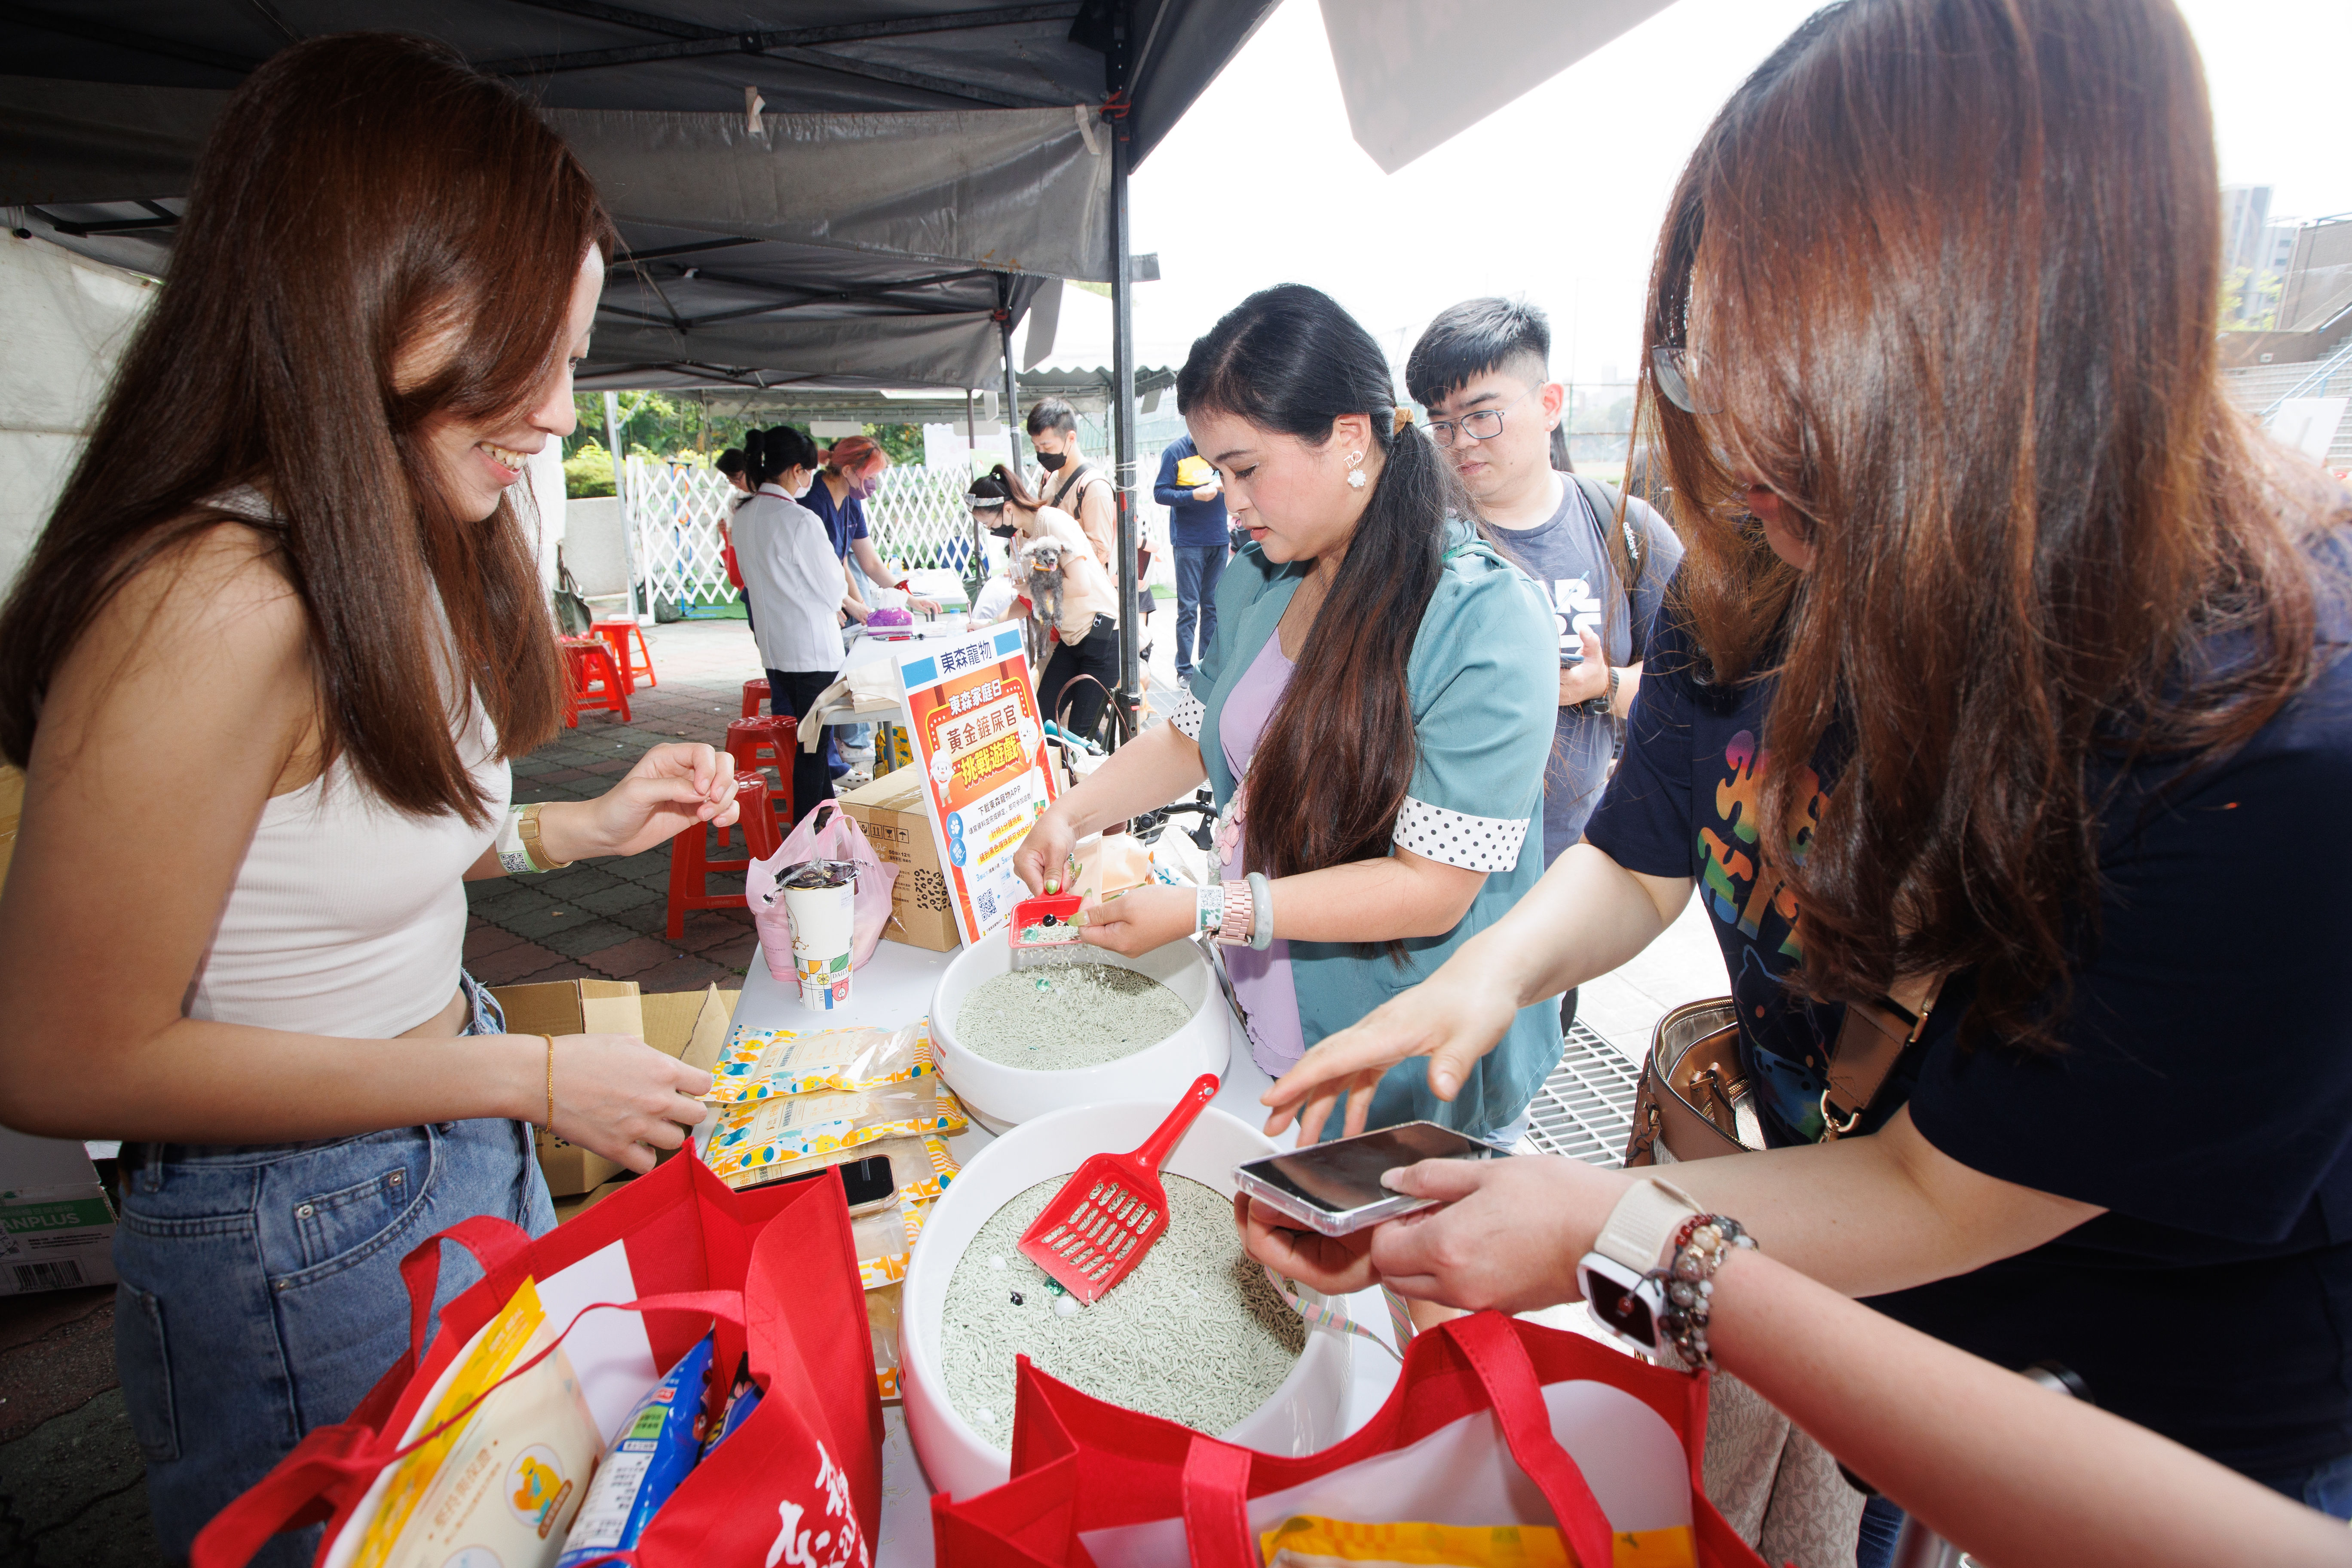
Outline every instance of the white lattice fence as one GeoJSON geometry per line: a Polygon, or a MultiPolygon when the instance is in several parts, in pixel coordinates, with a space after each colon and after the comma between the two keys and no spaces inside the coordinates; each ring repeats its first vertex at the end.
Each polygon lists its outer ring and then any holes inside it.
{"type": "Polygon", "coordinates": [[[943,568],[962,575],[971,549],[971,517],[966,500],[967,481],[960,471],[896,465],[885,472],[878,491],[865,503],[869,532],[885,562],[900,561],[909,569],[943,568]]]}
{"type": "Polygon", "coordinates": [[[735,603],[740,596],[729,582],[722,561],[718,522],[729,514],[734,491],[714,469],[633,455],[626,459],[625,481],[634,535],[636,571],[655,601],[666,600],[677,606],[735,603]]]}
{"type": "MultiPolygon", "coordinates": [[[[632,455],[625,472],[638,575],[654,598],[680,605],[735,603],[740,596],[727,581],[717,523],[730,513],[734,490],[712,469],[632,455]]],[[[865,502],[869,531],[881,557],[910,569],[944,568],[962,576],[971,546],[971,521],[963,477],[953,471],[899,465],[886,471],[877,492],[865,502]]]]}

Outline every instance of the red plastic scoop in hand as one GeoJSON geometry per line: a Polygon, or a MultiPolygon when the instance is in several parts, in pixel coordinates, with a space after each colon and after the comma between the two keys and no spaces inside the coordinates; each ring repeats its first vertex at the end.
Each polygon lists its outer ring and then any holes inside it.
{"type": "Polygon", "coordinates": [[[1220,1087],[1217,1075],[1202,1075],[1142,1147],[1128,1154],[1100,1153],[1087,1159],[1022,1235],[1017,1249],[1084,1305],[1092,1305],[1134,1268],[1164,1230],[1169,1205],[1158,1170],[1220,1087]]]}

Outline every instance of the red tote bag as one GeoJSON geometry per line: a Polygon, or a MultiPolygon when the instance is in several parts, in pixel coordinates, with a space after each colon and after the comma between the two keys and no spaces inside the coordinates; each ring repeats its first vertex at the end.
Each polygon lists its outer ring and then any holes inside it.
{"type": "Polygon", "coordinates": [[[412,1345],[345,1423],[311,1432],[268,1477],[215,1517],[194,1542],[192,1568],[241,1568],[274,1532],[326,1520],[321,1564],[384,1467],[405,1451],[400,1442],[441,1373],[527,1278],[534,1281],[551,1321],[561,1327],[589,1404],[607,1438],[651,1383],[715,1326],[714,1377],[723,1382],[744,1355],[764,1395],[757,1410],[679,1485],[632,1552],[613,1558],[654,1568],[760,1561],[867,1568],[879,1520],[882,1421],[846,1202],[837,1172],[761,1193],[735,1194],[689,1153],[672,1160],[536,1242],[508,1222],[480,1217],[452,1227],[409,1253],[401,1268],[411,1296],[412,1345]],[[430,1346],[422,1345],[445,1243],[463,1247],[482,1264],[484,1278],[447,1304],[430,1346]]]}
{"type": "Polygon", "coordinates": [[[1699,1568],[1764,1568],[1763,1563],[1705,1499],[1700,1471],[1706,1424],[1706,1379],[1647,1365],[1581,1336],[1527,1324],[1488,1310],[1414,1337],[1392,1394],[1363,1428],[1323,1452],[1297,1458],[1258,1453],[1088,1396],[1021,1362],[1008,1483],[962,1502],[932,1499],[936,1562],[947,1568],[1258,1568],[1260,1532],[1298,1511],[1381,1522],[1409,1521],[1490,1524],[1555,1522],[1580,1565],[1601,1568],[1615,1557],[1612,1512],[1625,1529],[1651,1531],[1686,1517],[1699,1568]],[[1555,1433],[1572,1431],[1582,1466],[1555,1433]]]}

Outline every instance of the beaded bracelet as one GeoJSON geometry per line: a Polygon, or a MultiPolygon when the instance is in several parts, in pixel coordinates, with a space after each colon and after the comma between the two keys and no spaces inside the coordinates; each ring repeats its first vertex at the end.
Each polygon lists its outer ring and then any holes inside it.
{"type": "Polygon", "coordinates": [[[1659,1322],[1676,1352],[1688,1365],[1714,1369],[1707,1336],[1714,1275],[1733,1248],[1756,1249],[1757,1244],[1738,1222],[1718,1215],[1694,1215],[1680,1226],[1667,1253],[1667,1263],[1649,1274],[1664,1283],[1666,1302],[1659,1322]]]}

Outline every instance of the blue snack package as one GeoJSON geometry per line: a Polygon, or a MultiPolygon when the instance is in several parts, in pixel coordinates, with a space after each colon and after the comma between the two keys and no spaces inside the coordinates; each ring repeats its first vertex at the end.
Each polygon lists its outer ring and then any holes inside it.
{"type": "Polygon", "coordinates": [[[597,1468],[557,1563],[557,1568],[574,1568],[616,1550],[634,1549],[649,1521],[700,1458],[704,1394],[713,1352],[713,1335],[706,1334],[640,1401],[597,1468]]]}
{"type": "Polygon", "coordinates": [[[747,1353],[740,1359],[721,1418],[702,1448],[702,1457],[707,1458],[724,1438],[732,1434],[758,1406],[761,1398],[761,1391],[750,1375],[747,1353]]]}

